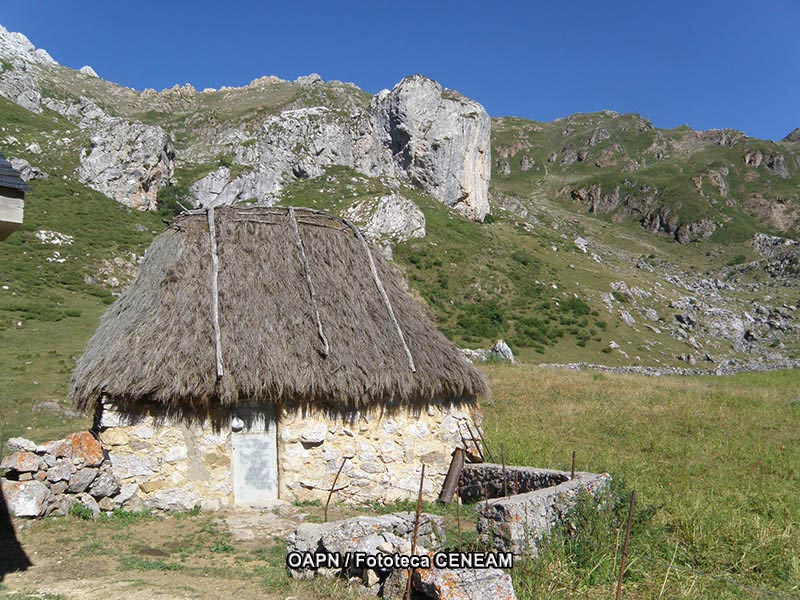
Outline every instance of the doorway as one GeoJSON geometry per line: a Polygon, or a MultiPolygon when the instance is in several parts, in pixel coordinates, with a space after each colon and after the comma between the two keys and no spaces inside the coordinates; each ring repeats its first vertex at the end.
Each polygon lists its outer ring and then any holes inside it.
{"type": "Polygon", "coordinates": [[[233,478],[234,504],[238,506],[265,507],[278,497],[277,434],[277,424],[274,407],[248,407],[237,409],[238,416],[244,423],[243,429],[231,433],[232,464],[233,478]]]}

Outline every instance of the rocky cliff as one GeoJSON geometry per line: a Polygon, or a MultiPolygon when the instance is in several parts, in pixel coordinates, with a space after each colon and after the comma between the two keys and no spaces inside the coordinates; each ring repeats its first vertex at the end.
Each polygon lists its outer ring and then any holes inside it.
{"type": "Polygon", "coordinates": [[[361,90],[347,90],[347,84],[326,84],[315,74],[290,83],[276,78],[262,78],[245,87],[198,92],[191,86],[178,86],[160,93],[150,90],[140,93],[103,82],[89,66],[76,72],[59,66],[45,51],[36,49],[23,35],[1,29],[0,34],[0,94],[30,111],[54,110],[91,132],[91,144],[81,151],[78,180],[126,205],[143,210],[157,210],[159,189],[169,185],[176,165],[199,167],[217,162],[225,164],[185,183],[189,193],[182,200],[195,206],[227,204],[245,200],[273,205],[288,182],[319,176],[331,165],[346,166],[366,175],[386,177],[388,181],[412,184],[468,218],[481,222],[489,212],[490,142],[491,120],[482,106],[422,76],[407,77],[390,91],[381,92],[366,105],[360,101],[361,90]],[[240,103],[248,107],[236,118],[220,119],[214,106],[220,96],[232,105],[240,103]],[[268,106],[274,96],[294,97],[290,101],[268,106]],[[253,97],[271,108],[265,115],[253,97]]]}
{"type": "Polygon", "coordinates": [[[252,135],[242,130],[224,132],[226,137],[232,140],[233,163],[246,170],[234,177],[230,169],[222,167],[191,185],[192,202],[195,206],[232,203],[251,199],[266,203],[274,203],[289,180],[319,177],[326,167],[333,165],[347,166],[370,176],[388,177],[413,184],[468,218],[481,222],[489,212],[490,146],[490,117],[479,104],[454,93],[444,94],[440,84],[421,76],[413,76],[378,94],[366,109],[355,109],[345,116],[331,107],[318,106],[285,110],[264,120],[252,135]]]}

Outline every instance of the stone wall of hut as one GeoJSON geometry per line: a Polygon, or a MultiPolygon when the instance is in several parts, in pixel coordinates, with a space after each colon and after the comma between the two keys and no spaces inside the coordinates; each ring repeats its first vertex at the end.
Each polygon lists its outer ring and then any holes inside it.
{"type": "Polygon", "coordinates": [[[423,491],[425,500],[435,500],[439,494],[455,448],[463,445],[462,436],[469,439],[468,424],[474,432],[479,415],[474,407],[432,405],[417,411],[400,410],[392,412],[378,409],[335,416],[305,414],[301,411],[284,411],[278,422],[280,495],[287,500],[326,500],[338,470],[342,467],[333,500],[358,503],[367,501],[390,502],[400,499],[413,499],[418,495],[421,467],[426,464],[426,474],[423,491]]]}
{"type": "MultiPolygon", "coordinates": [[[[285,409],[278,416],[277,429],[279,498],[290,501],[325,500],[341,466],[333,501],[357,503],[372,501],[385,502],[416,498],[422,464],[427,465],[423,491],[425,500],[433,500],[438,496],[454,450],[470,437],[468,425],[474,430],[481,416],[474,406],[431,405],[415,411],[404,409],[393,411],[382,409],[334,414],[285,409]]],[[[114,474],[126,489],[136,488],[136,493],[128,501],[128,507],[141,506],[164,510],[186,510],[199,506],[205,510],[216,510],[234,505],[230,426],[147,415],[121,415],[111,403],[105,403],[96,422],[98,436],[108,454],[114,474]]]]}

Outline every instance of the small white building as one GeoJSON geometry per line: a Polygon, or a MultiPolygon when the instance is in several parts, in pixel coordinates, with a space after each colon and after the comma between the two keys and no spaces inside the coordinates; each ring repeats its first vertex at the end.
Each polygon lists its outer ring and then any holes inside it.
{"type": "Polygon", "coordinates": [[[17,170],[13,168],[10,162],[0,155],[0,241],[7,239],[23,222],[24,197],[26,192],[31,190],[22,178],[17,170]]]}

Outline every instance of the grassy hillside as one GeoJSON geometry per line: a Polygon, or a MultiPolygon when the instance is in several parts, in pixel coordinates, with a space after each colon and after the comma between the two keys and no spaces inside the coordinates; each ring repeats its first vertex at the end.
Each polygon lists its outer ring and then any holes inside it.
{"type": "Polygon", "coordinates": [[[629,218],[655,232],[676,236],[669,230],[709,219],[716,224],[715,239],[722,241],[742,241],[757,231],[775,231],[796,236],[800,222],[800,164],[796,145],[749,138],[734,130],[697,132],[685,127],[662,131],[638,115],[607,112],[574,115],[549,123],[539,123],[511,117],[493,120],[493,150],[495,158],[493,187],[497,196],[510,196],[526,202],[542,197],[550,198],[581,212],[593,211],[599,216],[615,221],[629,218]],[[605,201],[592,208],[586,196],[593,188],[605,201]],[[616,191],[620,198],[611,200],[616,191]]]}
{"type": "Polygon", "coordinates": [[[54,113],[36,115],[0,98],[0,121],[6,141],[4,151],[9,155],[26,159],[46,172],[49,178],[30,182],[33,191],[26,196],[24,225],[0,245],[0,365],[0,388],[4,389],[0,409],[0,428],[5,430],[6,436],[26,434],[41,440],[64,433],[78,423],[65,402],[70,374],[103,311],[135,271],[136,257],[140,256],[163,224],[157,215],[131,210],[82,185],[76,180],[77,150],[84,142],[83,133],[54,113]],[[65,237],[54,237],[60,244],[49,243],[36,236],[44,232],[53,232],[65,237]],[[42,148],[41,153],[30,152],[25,147],[34,142],[42,148]],[[71,140],[59,146],[53,140],[71,140]],[[109,285],[115,277],[119,286],[109,285]],[[9,144],[9,136],[17,140],[9,144]]]}
{"type": "Polygon", "coordinates": [[[578,535],[560,531],[539,564],[513,571],[518,598],[611,598],[616,581],[617,558],[629,491],[638,491],[625,590],[625,598],[726,598],[793,597],[800,593],[800,501],[794,491],[800,486],[800,449],[796,432],[800,431],[800,371],[741,375],[723,378],[642,378],[556,371],[531,368],[487,367],[495,400],[485,408],[487,441],[496,454],[502,444],[509,464],[549,465],[569,470],[572,450],[576,452],[578,470],[611,473],[617,482],[618,510],[599,516],[590,512],[577,517],[578,535]]]}

